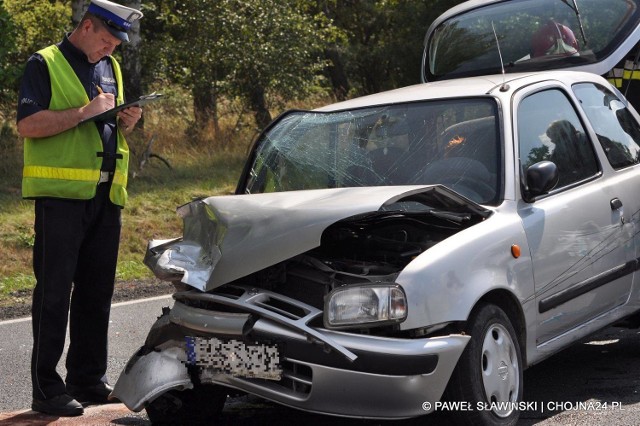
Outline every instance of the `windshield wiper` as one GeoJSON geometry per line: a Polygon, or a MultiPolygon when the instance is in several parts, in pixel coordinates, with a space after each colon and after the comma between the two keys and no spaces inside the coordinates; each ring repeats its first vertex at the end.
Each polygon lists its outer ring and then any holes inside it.
{"type": "Polygon", "coordinates": [[[471,218],[470,214],[466,213],[458,213],[446,211],[442,211],[433,209],[431,209],[427,212],[433,216],[442,219],[448,220],[459,224],[470,220],[471,218]]]}
{"type": "Polygon", "coordinates": [[[560,0],[573,10],[577,18],[581,34],[583,39],[584,45],[585,46],[587,45],[587,41],[581,17],[576,0],[571,0],[572,5],[571,3],[570,5],[569,0],[560,0]]]}
{"type": "Polygon", "coordinates": [[[358,220],[374,220],[379,218],[386,219],[397,217],[411,218],[411,217],[428,214],[437,218],[450,221],[459,224],[471,220],[471,214],[467,213],[462,213],[440,210],[432,208],[428,208],[424,210],[412,210],[386,209],[374,212],[364,213],[358,216],[358,220]]]}

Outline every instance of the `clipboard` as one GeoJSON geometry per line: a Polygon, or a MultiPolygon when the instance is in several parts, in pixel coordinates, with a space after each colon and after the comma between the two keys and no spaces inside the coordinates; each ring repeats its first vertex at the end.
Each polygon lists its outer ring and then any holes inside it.
{"type": "Polygon", "coordinates": [[[127,102],[104,112],[91,117],[81,121],[78,125],[88,122],[95,121],[103,121],[115,117],[118,112],[124,109],[135,106],[140,107],[157,100],[161,98],[164,95],[162,94],[154,92],[147,95],[140,96],[138,99],[127,102]]]}

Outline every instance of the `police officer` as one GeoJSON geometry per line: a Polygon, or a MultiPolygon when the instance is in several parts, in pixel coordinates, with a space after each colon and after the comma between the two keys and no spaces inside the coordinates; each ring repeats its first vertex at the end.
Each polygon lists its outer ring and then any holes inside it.
{"type": "Polygon", "coordinates": [[[134,21],[142,17],[142,12],[105,0],[92,0],[79,25],[59,43],[40,50],[29,59],[22,82],[18,106],[17,127],[24,140],[23,198],[35,199],[35,237],[33,263],[36,281],[32,304],[33,344],[31,367],[33,394],[32,410],[60,416],[72,416],[83,414],[83,403],[107,403],[112,387],[106,382],[107,352],[107,336],[111,298],[113,293],[121,224],[121,209],[125,204],[129,153],[124,134],[132,130],[143,112],[139,107],[128,108],[105,121],[84,121],[125,101],[120,65],[111,54],[118,45],[129,40],[127,33],[134,21]],[[66,384],[56,370],[64,348],[67,323],[69,323],[70,341],[66,362],[66,384]]]}

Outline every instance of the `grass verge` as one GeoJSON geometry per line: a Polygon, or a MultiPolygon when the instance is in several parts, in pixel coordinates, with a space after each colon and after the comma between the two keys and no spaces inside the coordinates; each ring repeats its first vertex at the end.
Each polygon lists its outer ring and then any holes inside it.
{"type": "MultiPolygon", "coordinates": [[[[182,231],[182,222],[175,213],[176,207],[200,196],[233,193],[245,157],[240,154],[225,153],[214,155],[200,155],[185,165],[178,159],[170,159],[173,168],[169,169],[162,163],[148,165],[142,174],[130,180],[129,187],[130,196],[128,204],[122,215],[122,230],[117,273],[117,280],[129,280],[151,278],[151,273],[142,263],[148,240],[156,238],[168,238],[180,236],[182,231]]],[[[31,261],[33,241],[33,202],[22,200],[18,192],[5,190],[0,195],[0,260],[0,303],[17,297],[22,298],[35,284],[31,269],[31,261]]]]}
{"type": "MultiPolygon", "coordinates": [[[[153,275],[142,263],[148,240],[156,238],[170,238],[180,236],[182,231],[182,222],[175,213],[175,208],[196,197],[233,193],[239,177],[245,156],[247,144],[230,149],[186,139],[185,135],[189,119],[162,120],[158,118],[164,112],[145,111],[145,128],[152,129],[154,133],[139,131],[128,139],[132,153],[128,188],[129,192],[129,201],[122,215],[122,228],[117,275],[117,281],[149,280],[153,275]],[[151,152],[162,157],[167,163],[152,155],[141,167],[142,154],[152,137],[154,141],[151,152]],[[181,127],[175,123],[184,123],[181,127]]],[[[33,201],[21,199],[22,143],[10,118],[0,123],[0,149],[3,153],[3,158],[0,162],[0,260],[0,307],[13,303],[23,303],[30,295],[35,282],[32,272],[32,260],[34,210],[33,201]]],[[[176,109],[175,104],[165,107],[176,109]]]]}

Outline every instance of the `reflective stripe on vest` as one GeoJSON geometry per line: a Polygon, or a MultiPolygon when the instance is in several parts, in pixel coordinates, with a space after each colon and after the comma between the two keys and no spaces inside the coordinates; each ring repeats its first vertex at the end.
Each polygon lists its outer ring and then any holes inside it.
{"type": "Polygon", "coordinates": [[[25,166],[23,170],[23,176],[30,178],[53,179],[80,181],[98,182],[100,176],[100,170],[62,168],[39,166],[25,166]]]}

